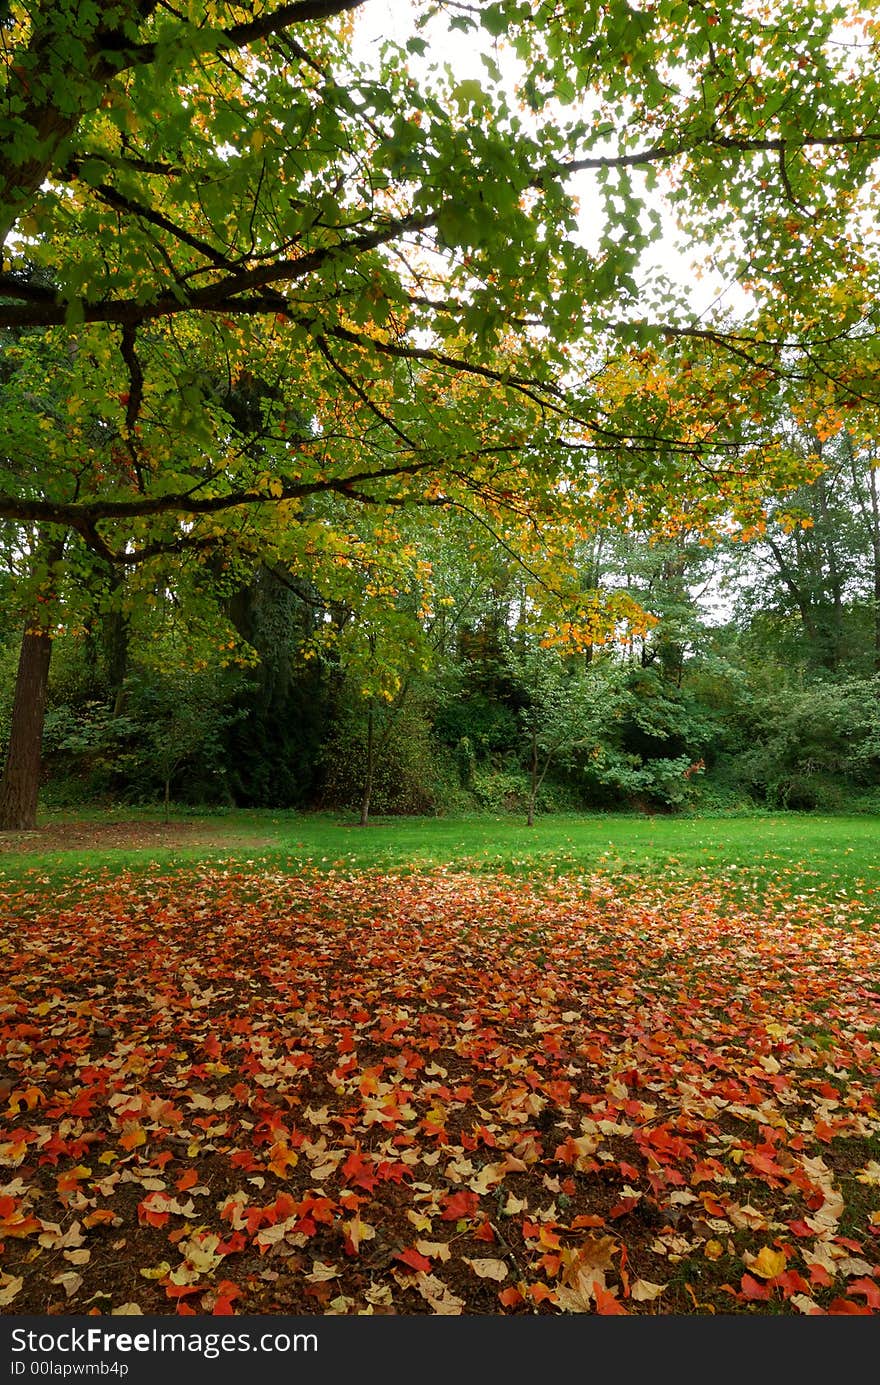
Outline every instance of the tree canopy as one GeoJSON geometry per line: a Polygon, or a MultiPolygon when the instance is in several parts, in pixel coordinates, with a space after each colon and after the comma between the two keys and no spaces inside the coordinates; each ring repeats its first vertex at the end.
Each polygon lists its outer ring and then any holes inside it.
{"type": "MultiPolygon", "coordinates": [[[[875,426],[877,260],[874,224],[880,105],[876,20],[854,4],[562,3],[417,4],[398,33],[370,49],[358,37],[363,0],[228,5],[210,0],[27,0],[9,5],[0,32],[0,224],[4,240],[0,286],[0,520],[20,571],[20,611],[34,641],[51,638],[53,602],[105,608],[120,595],[119,571],[143,568],[196,599],[196,623],[212,626],[202,598],[228,599],[262,564],[318,601],[366,605],[360,624],[400,622],[400,594],[419,589],[415,609],[429,609],[439,587],[403,512],[458,522],[521,565],[533,604],[546,606],[545,638],[588,646],[621,615],[587,581],[573,554],[604,525],[710,534],[762,524],[767,495],[808,482],[824,464],[821,447],[845,419],[857,437],[875,426]],[[657,251],[674,218],[711,275],[738,290],[708,309],[662,267],[657,251]]],[[[228,627],[213,622],[216,649],[228,648],[228,627]]]]}
{"type": "Polygon", "coordinates": [[[870,362],[876,262],[869,257],[872,170],[880,137],[875,22],[847,5],[558,4],[423,5],[411,36],[384,44],[379,63],[366,64],[354,43],[359,2],[257,4],[62,1],[12,4],[3,32],[2,202],[5,237],[0,323],[28,353],[67,352],[72,381],[55,417],[19,408],[5,440],[0,514],[15,521],[65,525],[99,554],[128,564],[162,547],[209,545],[264,499],[284,506],[285,523],[315,494],[372,504],[446,504],[474,496],[492,506],[546,510],[548,494],[594,495],[598,458],[604,504],[657,482],[659,510],[691,492],[730,503],[726,484],[772,460],[751,418],[769,379],[793,371],[861,390],[870,362]],[[749,282],[751,322],[697,317],[645,262],[662,229],[655,199],[661,191],[724,273],[749,282]],[[461,28],[482,49],[482,77],[461,79],[433,59],[440,31],[461,28]],[[588,175],[589,207],[576,207],[575,175],[588,175]],[[78,436],[86,397],[92,438],[78,436]]]}

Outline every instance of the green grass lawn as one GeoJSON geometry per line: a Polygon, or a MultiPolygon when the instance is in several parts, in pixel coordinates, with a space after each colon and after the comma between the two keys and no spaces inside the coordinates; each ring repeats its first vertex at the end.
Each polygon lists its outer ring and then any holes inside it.
{"type": "MultiPolygon", "coordinates": [[[[595,872],[668,881],[712,877],[743,895],[778,885],[793,893],[814,891],[826,898],[841,892],[871,905],[880,892],[880,820],[868,816],[766,815],[733,818],[601,815],[547,815],[529,829],[521,817],[421,818],[377,818],[364,829],[346,816],[263,811],[236,811],[222,814],[177,814],[158,842],[152,838],[142,846],[77,845],[70,849],[44,849],[39,835],[20,841],[20,849],[0,855],[0,878],[44,876],[47,882],[79,873],[131,869],[172,869],[221,860],[243,868],[344,870],[452,867],[518,873],[595,872]]],[[[161,815],[142,810],[116,810],[112,813],[84,812],[47,815],[40,823],[50,829],[87,818],[97,826],[135,819],[156,831],[161,815]]]]}

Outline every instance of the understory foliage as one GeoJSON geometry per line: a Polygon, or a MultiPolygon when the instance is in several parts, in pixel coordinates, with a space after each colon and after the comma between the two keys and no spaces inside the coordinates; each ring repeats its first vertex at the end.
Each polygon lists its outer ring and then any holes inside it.
{"type": "Polygon", "coordinates": [[[189,875],[82,879],[54,892],[6,887],[0,1012],[0,1305],[14,1312],[570,1314],[761,1312],[864,1314],[880,1312],[880,1030],[877,1026],[878,933],[864,905],[838,898],[832,906],[774,885],[762,903],[741,904],[723,880],[653,886],[598,877],[561,877],[548,884],[457,873],[293,877],[212,869],[189,875]]]}
{"type": "MultiPolygon", "coordinates": [[[[44,749],[44,797],[57,805],[97,802],[149,803],[164,798],[191,805],[360,809],[369,777],[371,813],[515,812],[608,809],[663,811],[874,808],[880,796],[880,684],[873,666],[873,608],[853,580],[839,607],[847,644],[829,669],[811,644],[800,613],[788,611],[772,588],[754,594],[766,553],[760,540],[692,553],[647,541],[606,542],[607,576],[647,613],[640,635],[624,626],[619,637],[574,653],[537,634],[516,579],[516,564],[481,572],[450,545],[438,555],[436,607],[417,609],[407,591],[391,598],[384,623],[351,604],[323,602],[307,590],[297,595],[258,568],[215,613],[231,631],[226,661],[203,658],[198,629],[180,626],[174,602],[159,603],[129,620],[122,660],[112,640],[114,614],[56,636],[44,749]],[[731,608],[723,623],[710,619],[697,591],[707,580],[731,608]]],[[[16,635],[11,632],[1,671],[8,684],[13,677],[16,635]]]]}

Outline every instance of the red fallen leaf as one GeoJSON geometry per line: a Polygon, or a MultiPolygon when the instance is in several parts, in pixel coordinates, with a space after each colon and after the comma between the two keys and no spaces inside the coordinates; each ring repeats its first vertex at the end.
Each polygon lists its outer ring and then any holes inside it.
{"type": "Polygon", "coordinates": [[[836,1133],[835,1128],[831,1126],[826,1122],[820,1119],[816,1121],[813,1130],[816,1138],[825,1143],[829,1143],[836,1133]]]}
{"type": "Polygon", "coordinates": [[[714,1193],[706,1192],[701,1192],[700,1199],[707,1213],[712,1216],[721,1217],[725,1217],[725,1209],[719,1201],[714,1193]]]}
{"type": "Polygon", "coordinates": [[[494,1231],[487,1218],[471,1233],[473,1238],[482,1241],[494,1243],[496,1238],[494,1231]]]}
{"type": "Polygon", "coordinates": [[[717,1160],[711,1158],[697,1161],[694,1166],[691,1177],[691,1184],[695,1185],[700,1182],[710,1182],[716,1180],[725,1173],[724,1166],[717,1160]]]}
{"type": "Polygon", "coordinates": [[[633,1197],[625,1197],[613,1206],[608,1212],[608,1216],[613,1219],[617,1219],[626,1215],[637,1205],[640,1199],[633,1197]]]}
{"type": "Polygon", "coordinates": [[[196,1185],[199,1180],[199,1176],[194,1169],[188,1169],[182,1173],[175,1183],[176,1191],[183,1192],[196,1185]]]}
{"type": "Polygon", "coordinates": [[[628,1312],[615,1296],[598,1285],[594,1285],[593,1291],[598,1315],[627,1315],[628,1312]]]}
{"type": "Polygon", "coordinates": [[[138,1204],[137,1210],[138,1220],[142,1225],[147,1224],[157,1228],[161,1228],[167,1225],[171,1215],[167,1212],[153,1210],[150,1206],[147,1199],[145,1199],[138,1204]]]}
{"type": "Polygon", "coordinates": [[[556,1250],[561,1248],[561,1243],[560,1236],[553,1226],[544,1224],[541,1227],[538,1239],[540,1244],[546,1248],[552,1250],[556,1250]]]}
{"type": "Polygon", "coordinates": [[[571,1229],[574,1230],[582,1228],[600,1228],[605,1226],[606,1222],[604,1218],[596,1214],[582,1214],[575,1217],[571,1223],[571,1229]]]}
{"type": "Polygon", "coordinates": [[[872,1310],[868,1307],[859,1305],[848,1299],[839,1297],[833,1300],[829,1305],[827,1309],[827,1315],[872,1315],[872,1310]]]}
{"type": "Polygon", "coordinates": [[[545,1284],[540,1281],[527,1287],[527,1292],[532,1300],[537,1303],[554,1299],[553,1291],[545,1284]]]}
{"type": "Polygon", "coordinates": [[[356,1147],[341,1166],[341,1173],[348,1183],[364,1188],[368,1192],[372,1192],[380,1181],[374,1172],[372,1163],[364,1161],[359,1147],[356,1147]]]}
{"type": "Polygon", "coordinates": [[[211,1314],[215,1316],[222,1316],[236,1315],[233,1306],[233,1301],[242,1295],[242,1288],[233,1281],[224,1278],[216,1287],[216,1299],[211,1314]]]}
{"type": "Polygon", "coordinates": [[[186,1316],[197,1316],[197,1311],[181,1300],[177,1305],[176,1311],[177,1315],[186,1316]]]}
{"type": "Polygon", "coordinates": [[[834,1244],[840,1245],[850,1250],[855,1254],[861,1254],[864,1248],[862,1243],[846,1236],[834,1236],[834,1244]]]}
{"type": "Polygon", "coordinates": [[[746,1150],[742,1160],[751,1166],[754,1171],[767,1175],[771,1179],[784,1177],[784,1172],[772,1156],[760,1152],[746,1150]]]}
{"type": "Polygon", "coordinates": [[[83,1218],[83,1225],[88,1229],[101,1225],[106,1225],[111,1223],[116,1219],[116,1214],[112,1209],[106,1208],[99,1208],[87,1214],[83,1218]]]}
{"type": "Polygon", "coordinates": [[[444,1209],[441,1215],[441,1220],[452,1221],[471,1217],[477,1209],[479,1199],[476,1193],[468,1190],[463,1190],[452,1194],[448,1194],[443,1198],[444,1209]]]}
{"type": "Polygon", "coordinates": [[[12,1218],[0,1224],[0,1234],[14,1238],[24,1238],[43,1229],[42,1222],[31,1216],[12,1218]]]}
{"type": "Polygon", "coordinates": [[[432,1268],[432,1261],[413,1248],[409,1248],[401,1252],[398,1252],[392,1257],[402,1262],[414,1270],[429,1273],[432,1268]]]}
{"type": "Polygon", "coordinates": [[[249,1172],[259,1170],[260,1164],[249,1149],[235,1150],[231,1155],[229,1162],[234,1167],[243,1169],[249,1172]]]}
{"type": "Polygon", "coordinates": [[[741,1280],[741,1297],[747,1301],[768,1301],[771,1296],[770,1286],[760,1283],[749,1274],[743,1273],[741,1280]]]}
{"type": "Polygon", "coordinates": [[[815,1237],[815,1232],[801,1219],[792,1220],[787,1223],[789,1230],[798,1237],[811,1238],[815,1237]]]}
{"type": "Polygon", "coordinates": [[[509,1286],[498,1293],[499,1300],[504,1307],[512,1307],[524,1302],[523,1295],[517,1287],[513,1286],[509,1286]]]}
{"type": "Polygon", "coordinates": [[[880,1288],[876,1281],[865,1277],[848,1281],[847,1288],[849,1294],[857,1293],[864,1295],[870,1308],[875,1309],[880,1309],[880,1288]]]}
{"type": "Polygon", "coordinates": [[[171,1299],[180,1299],[198,1293],[204,1293],[207,1287],[204,1283],[189,1285],[177,1285],[169,1282],[165,1287],[166,1296],[171,1299]]]}
{"type": "Polygon", "coordinates": [[[810,1266],[809,1279],[811,1284],[823,1287],[830,1287],[833,1282],[831,1277],[827,1270],[820,1264],[814,1264],[810,1266]]]}
{"type": "Polygon", "coordinates": [[[772,1281],[774,1285],[778,1285],[782,1289],[784,1297],[788,1298],[794,1293],[810,1294],[810,1285],[796,1269],[788,1269],[783,1272],[772,1281]]]}
{"type": "Polygon", "coordinates": [[[247,1238],[243,1232],[237,1231],[225,1241],[221,1240],[217,1247],[217,1253],[224,1256],[240,1252],[246,1248],[248,1243],[247,1238]]]}

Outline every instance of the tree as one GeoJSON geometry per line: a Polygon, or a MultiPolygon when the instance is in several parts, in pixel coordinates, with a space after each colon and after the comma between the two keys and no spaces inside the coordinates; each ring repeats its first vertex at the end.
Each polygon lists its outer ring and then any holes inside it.
{"type": "Polygon", "coordinates": [[[465,506],[493,529],[518,530],[517,546],[540,524],[542,544],[591,508],[619,514],[649,490],[661,510],[698,491],[706,515],[723,512],[742,474],[774,475],[775,458],[743,424],[766,379],[797,367],[821,374],[826,341],[865,340],[877,278],[858,226],[878,141],[878,81],[872,28],[855,13],[865,44],[844,51],[835,41],[836,11],[782,0],[766,23],[744,3],[720,10],[657,0],[651,10],[562,4],[545,15],[516,0],[422,12],[414,34],[385,48],[377,71],[354,58],[351,21],[362,0],[294,0],[262,7],[205,0],[169,7],[152,0],[12,0],[4,28],[0,129],[1,327],[21,334],[30,353],[68,361],[69,391],[60,415],[10,402],[0,465],[0,518],[62,536],[72,560],[81,547],[124,569],[189,552],[211,563],[222,550],[267,554],[298,573],[333,555],[335,517],[354,507],[465,506]],[[674,202],[705,241],[724,233],[728,270],[749,278],[756,309],[745,328],[697,318],[662,287],[637,283],[640,259],[662,230],[647,196],[658,173],[672,181],[674,202]],[[442,18],[485,50],[482,81],[423,67],[442,18]],[[714,360],[739,401],[732,420],[718,398],[707,426],[705,393],[686,361],[714,360]],[[584,248],[570,179],[593,176],[592,249],[584,248]],[[669,391],[628,389],[626,379],[658,370],[667,353],[669,391]],[[233,395],[259,381],[259,407],[242,428],[233,395]],[[848,277],[845,298],[821,300],[818,287],[848,277]],[[493,42],[508,45],[514,65],[497,65],[493,42]],[[603,458],[602,486],[590,474],[594,458],[603,458]]]}

